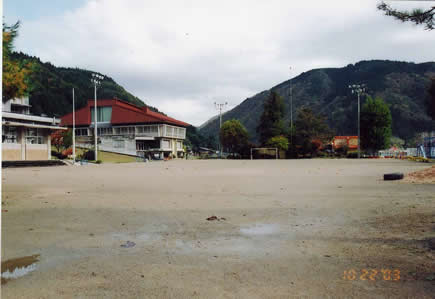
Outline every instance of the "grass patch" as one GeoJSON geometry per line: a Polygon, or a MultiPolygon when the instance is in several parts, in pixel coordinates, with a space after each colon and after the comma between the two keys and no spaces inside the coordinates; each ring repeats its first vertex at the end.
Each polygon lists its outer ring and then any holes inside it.
{"type": "MultiPolygon", "coordinates": [[[[136,162],[136,157],[134,157],[126,155],[114,153],[101,151],[98,151],[98,160],[101,160],[102,163],[125,163],[136,162]]],[[[86,152],[86,149],[80,148],[76,148],[76,156],[82,155],[85,150],[86,152]]]]}

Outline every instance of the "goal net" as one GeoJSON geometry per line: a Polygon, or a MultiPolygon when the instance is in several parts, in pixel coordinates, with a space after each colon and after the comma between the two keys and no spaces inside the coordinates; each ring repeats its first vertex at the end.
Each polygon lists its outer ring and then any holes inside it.
{"type": "Polygon", "coordinates": [[[251,160],[256,159],[278,159],[278,149],[276,148],[251,148],[251,160]]]}

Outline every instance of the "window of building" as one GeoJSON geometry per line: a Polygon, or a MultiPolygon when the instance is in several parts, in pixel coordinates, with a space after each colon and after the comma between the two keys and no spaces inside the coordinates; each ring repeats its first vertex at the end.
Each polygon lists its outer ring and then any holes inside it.
{"type": "Polygon", "coordinates": [[[171,137],[175,136],[172,134],[174,134],[174,130],[173,130],[174,128],[170,126],[166,126],[166,136],[171,137]]]}
{"type": "Polygon", "coordinates": [[[2,135],[2,143],[17,143],[18,138],[17,131],[17,127],[3,126],[2,135]]]}
{"type": "Polygon", "coordinates": [[[26,128],[26,134],[25,136],[27,145],[28,144],[44,144],[44,138],[43,134],[42,129],[34,128],[26,128]]]}
{"type": "Polygon", "coordinates": [[[182,141],[177,141],[177,149],[182,149],[183,148],[183,144],[182,141]]]}
{"type": "Polygon", "coordinates": [[[129,134],[134,134],[135,132],[135,127],[130,127],[128,128],[129,134]]]}
{"type": "Polygon", "coordinates": [[[112,135],[112,128],[97,128],[98,132],[98,135],[112,135]]]}
{"type": "Polygon", "coordinates": [[[88,130],[85,128],[79,128],[75,130],[77,131],[76,132],[75,135],[78,136],[88,136],[88,130]]]}
{"type": "Polygon", "coordinates": [[[162,148],[166,149],[170,148],[170,141],[168,140],[162,140],[162,148]]]}
{"type": "MultiPolygon", "coordinates": [[[[111,121],[112,107],[97,107],[97,118],[98,122],[109,122],[111,121]]],[[[94,122],[95,115],[95,111],[92,107],[91,109],[91,121],[94,122]]]]}
{"type": "Polygon", "coordinates": [[[122,133],[120,133],[120,129],[121,128],[118,127],[114,128],[114,133],[118,135],[122,133]]]}
{"type": "Polygon", "coordinates": [[[137,129],[138,133],[140,134],[144,132],[144,127],[142,126],[138,126],[137,129]]]}

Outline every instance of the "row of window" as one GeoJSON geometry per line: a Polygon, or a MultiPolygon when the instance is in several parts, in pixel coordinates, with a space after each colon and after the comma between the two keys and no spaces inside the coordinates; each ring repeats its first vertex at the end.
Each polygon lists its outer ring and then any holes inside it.
{"type": "Polygon", "coordinates": [[[170,137],[175,137],[184,138],[184,134],[185,130],[184,128],[175,127],[171,126],[166,126],[166,132],[165,136],[170,137]]]}
{"type": "MultiPolygon", "coordinates": [[[[36,128],[27,128],[24,130],[25,138],[25,142],[28,144],[44,144],[45,142],[44,133],[42,129],[36,128]]],[[[2,132],[2,143],[18,143],[18,132],[16,127],[8,126],[4,126],[2,132]]]]}
{"type": "MultiPolygon", "coordinates": [[[[139,126],[133,127],[135,126],[124,127],[102,128],[97,128],[97,135],[124,135],[131,134],[129,135],[138,134],[158,134],[159,130],[157,125],[152,125],[150,126],[139,126]]],[[[183,128],[174,127],[170,126],[166,126],[166,135],[164,136],[171,137],[175,137],[184,138],[185,129],[183,128]]],[[[78,128],[76,130],[76,136],[88,136],[89,134],[88,129],[78,128]]]]}

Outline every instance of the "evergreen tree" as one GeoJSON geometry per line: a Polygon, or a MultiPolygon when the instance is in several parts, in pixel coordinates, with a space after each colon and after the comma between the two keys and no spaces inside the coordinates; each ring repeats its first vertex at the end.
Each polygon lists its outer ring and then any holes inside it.
{"type": "Polygon", "coordinates": [[[259,124],[257,128],[257,132],[259,135],[259,142],[263,145],[271,138],[277,136],[285,134],[284,123],[283,117],[285,109],[283,99],[273,90],[264,104],[264,108],[260,120],[259,124]]]}
{"type": "Polygon", "coordinates": [[[380,98],[372,99],[369,95],[366,102],[363,106],[361,113],[361,147],[365,150],[367,150],[372,153],[389,147],[392,134],[391,125],[392,127],[392,119],[390,110],[387,104],[380,98]]]}
{"type": "Polygon", "coordinates": [[[297,118],[294,125],[293,139],[293,143],[290,144],[289,151],[290,158],[291,157],[299,154],[302,155],[310,154],[311,156],[315,156],[321,144],[325,144],[330,142],[334,134],[334,133],[329,127],[326,122],[326,117],[322,115],[316,115],[310,108],[304,107],[298,111],[297,118]]]}
{"type": "Polygon", "coordinates": [[[427,110],[430,117],[434,120],[435,120],[435,78],[433,78],[432,81],[431,85],[428,91],[429,96],[428,94],[426,105],[427,105],[427,110]]]}
{"type": "Polygon", "coordinates": [[[433,30],[434,28],[435,6],[425,10],[421,9],[415,9],[411,11],[401,11],[393,8],[389,5],[382,1],[377,7],[379,10],[384,11],[385,15],[393,17],[403,22],[412,22],[418,25],[423,24],[425,25],[425,29],[429,30],[433,30]]]}
{"type": "Polygon", "coordinates": [[[248,133],[245,127],[241,124],[239,120],[232,119],[228,121],[224,122],[220,130],[220,140],[222,145],[224,149],[231,153],[237,153],[241,154],[243,148],[247,145],[248,141],[248,133]]]}

